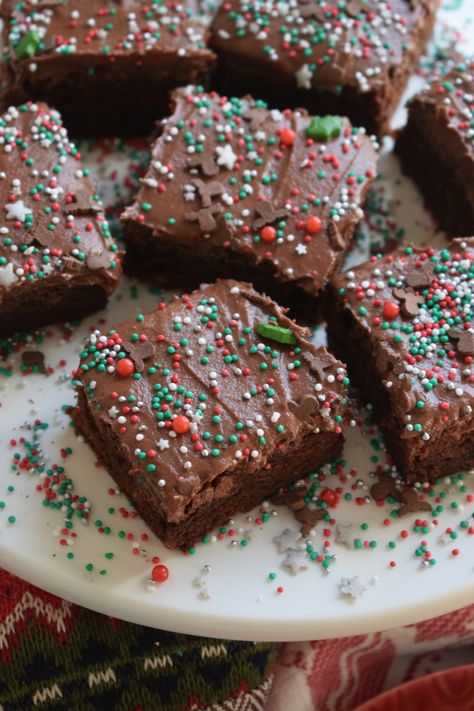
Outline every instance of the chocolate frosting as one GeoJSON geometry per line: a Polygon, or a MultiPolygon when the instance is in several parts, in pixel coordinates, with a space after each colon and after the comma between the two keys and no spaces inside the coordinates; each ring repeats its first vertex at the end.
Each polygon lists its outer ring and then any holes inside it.
{"type": "Polygon", "coordinates": [[[229,0],[221,5],[212,26],[212,44],[218,52],[227,53],[267,65],[270,72],[277,72],[294,77],[295,85],[302,89],[317,87],[324,90],[336,91],[343,86],[353,87],[357,92],[365,92],[389,85],[405,57],[415,53],[419,30],[424,24],[429,11],[437,4],[437,0],[419,0],[415,3],[407,0],[273,0],[229,0]]]}
{"type": "Polygon", "coordinates": [[[0,117],[0,303],[10,290],[23,289],[41,279],[44,284],[79,279],[81,284],[98,284],[109,294],[116,288],[120,271],[118,253],[102,211],[102,205],[87,174],[81,165],[80,154],[68,138],[58,113],[41,103],[12,108],[0,117]]]}
{"type": "Polygon", "coordinates": [[[27,98],[45,98],[51,87],[60,82],[68,83],[72,72],[83,71],[79,76],[82,83],[88,76],[102,75],[114,63],[113,77],[120,77],[122,72],[127,74],[132,65],[139,81],[150,72],[159,73],[165,86],[186,83],[193,75],[192,66],[196,66],[197,76],[204,75],[214,62],[214,55],[207,47],[210,17],[209,4],[200,0],[151,2],[147,0],[117,0],[109,2],[102,0],[39,0],[22,3],[12,0],[2,3],[0,13],[4,21],[3,38],[2,89],[9,101],[21,101],[27,98]]]}
{"type": "Polygon", "coordinates": [[[451,248],[438,251],[408,247],[360,266],[335,278],[334,286],[344,298],[345,305],[359,325],[361,337],[370,339],[375,367],[384,384],[390,403],[388,418],[394,418],[406,438],[418,437],[426,441],[440,436],[451,427],[471,427],[474,420],[474,371],[472,367],[474,356],[474,240],[453,240],[451,248]],[[407,300],[414,307],[407,309],[407,300]]]}
{"type": "Polygon", "coordinates": [[[26,60],[30,62],[52,54],[68,57],[77,54],[92,55],[101,54],[105,56],[138,54],[142,55],[151,51],[178,52],[178,56],[184,57],[188,51],[206,51],[207,27],[210,17],[205,3],[194,0],[183,2],[168,0],[161,2],[151,2],[147,0],[120,0],[113,2],[90,0],[64,0],[57,2],[50,0],[20,3],[15,0],[4,2],[1,14],[5,22],[5,54],[8,60],[16,63],[26,60]],[[31,38],[33,51],[30,57],[23,56],[26,52],[23,39],[26,35],[31,38]]]}
{"type": "Polygon", "coordinates": [[[279,281],[295,281],[312,296],[319,293],[340,262],[362,213],[360,206],[375,175],[376,153],[373,141],[366,136],[364,129],[353,129],[347,119],[340,119],[339,135],[325,140],[315,140],[307,133],[313,119],[303,110],[282,112],[267,109],[264,103],[250,98],[229,99],[188,86],[173,93],[174,112],[162,125],[162,133],[153,147],[151,164],[134,204],[123,213],[124,222],[132,221],[149,228],[157,239],[163,238],[196,249],[218,246],[246,256],[255,264],[270,262],[279,281]]]}
{"type": "Polygon", "coordinates": [[[306,340],[309,331],[298,326],[270,299],[255,292],[250,285],[228,280],[222,280],[181,298],[176,297],[165,307],[103,333],[95,330],[81,355],[81,364],[75,376],[86,393],[90,417],[98,418],[116,440],[118,451],[130,464],[130,476],[137,477],[169,521],[178,521],[186,516],[186,507],[197,507],[205,503],[211,485],[225,485],[224,473],[230,473],[244,462],[247,471],[259,471],[269,465],[271,456],[313,431],[339,432],[345,389],[345,369],[323,348],[316,348],[306,340]],[[294,334],[296,344],[286,345],[258,334],[257,327],[268,322],[294,334]]]}

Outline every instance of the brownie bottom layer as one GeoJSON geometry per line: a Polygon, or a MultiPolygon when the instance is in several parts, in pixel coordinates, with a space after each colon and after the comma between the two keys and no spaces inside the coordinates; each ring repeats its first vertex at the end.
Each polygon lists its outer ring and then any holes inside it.
{"type": "Polygon", "coordinates": [[[58,281],[54,284],[47,284],[38,282],[34,285],[11,289],[4,297],[0,307],[0,337],[6,337],[21,331],[31,331],[46,325],[59,322],[76,320],[105,307],[107,302],[107,293],[102,287],[96,284],[80,283],[69,285],[64,281],[58,281]]]}
{"type": "MultiPolygon", "coordinates": [[[[311,295],[296,282],[279,282],[275,277],[275,267],[269,262],[264,262],[258,265],[245,255],[233,252],[223,247],[214,246],[207,250],[201,245],[200,250],[178,245],[163,238],[154,237],[152,232],[148,228],[132,223],[126,223],[125,237],[127,249],[123,264],[125,272],[162,286],[178,287],[190,292],[202,283],[211,283],[220,278],[230,278],[252,283],[256,290],[266,294],[283,306],[289,309],[292,317],[304,323],[315,323],[321,320],[320,294],[311,295]]],[[[334,267],[334,273],[340,269],[346,252],[342,252],[337,257],[334,267]]]]}
{"type": "Polygon", "coordinates": [[[114,438],[111,430],[90,411],[85,393],[80,391],[74,417],[76,428],[85,438],[117,483],[120,489],[133,503],[145,522],[168,548],[187,548],[214,528],[225,524],[234,514],[246,512],[274,494],[280,487],[323,465],[340,454],[343,442],[342,436],[332,433],[310,433],[298,442],[289,442],[285,451],[280,450],[269,457],[265,469],[249,472],[244,470],[246,464],[230,473],[224,473],[211,482],[205,485],[208,502],[198,507],[192,499],[184,511],[182,521],[170,523],[155,504],[153,488],[145,485],[130,471],[130,463],[118,438],[114,438]]]}
{"type": "Polygon", "coordinates": [[[370,344],[358,328],[349,312],[337,307],[334,298],[329,296],[324,308],[331,311],[327,329],[329,346],[333,353],[347,364],[351,381],[357,386],[364,401],[372,405],[374,418],[382,432],[387,449],[401,474],[407,483],[412,484],[416,482],[432,482],[442,476],[447,476],[474,467],[474,422],[466,423],[465,427],[457,420],[451,428],[445,430],[441,437],[425,442],[419,438],[402,439],[403,425],[394,421],[389,397],[380,377],[377,373],[371,354],[370,344]]]}
{"type": "MultiPolygon", "coordinates": [[[[395,151],[399,158],[404,173],[413,179],[422,194],[426,206],[434,216],[440,227],[453,237],[474,235],[474,163],[471,159],[471,168],[458,177],[460,162],[468,160],[463,147],[450,149],[446,144],[444,148],[436,146],[429,127],[417,126],[411,119],[400,133],[395,144],[395,151]]],[[[437,128],[443,134],[443,125],[437,128]]],[[[444,126],[444,132],[449,130],[444,126]]]]}
{"type": "Polygon", "coordinates": [[[0,101],[3,109],[31,100],[42,100],[61,112],[62,118],[70,136],[75,137],[147,136],[153,131],[156,121],[166,115],[169,110],[170,92],[178,86],[194,83],[205,84],[210,70],[209,61],[202,58],[179,69],[176,65],[160,66],[159,58],[147,58],[149,65],[138,68],[136,63],[141,57],[116,59],[113,63],[100,61],[94,66],[85,66],[71,57],[67,62],[64,56],[47,65],[44,61],[35,73],[25,73],[18,77],[7,75],[3,83],[8,87],[0,101]]]}
{"type": "Polygon", "coordinates": [[[381,135],[385,129],[391,114],[388,106],[382,102],[371,92],[362,94],[350,88],[346,88],[338,94],[332,91],[321,91],[314,87],[311,91],[296,89],[293,77],[286,80],[279,72],[268,73],[265,69],[241,57],[221,53],[217,70],[212,79],[212,85],[219,93],[229,96],[242,96],[249,94],[267,102],[270,107],[281,109],[304,107],[312,114],[319,115],[327,114],[348,116],[354,126],[364,126],[369,134],[381,135]]]}

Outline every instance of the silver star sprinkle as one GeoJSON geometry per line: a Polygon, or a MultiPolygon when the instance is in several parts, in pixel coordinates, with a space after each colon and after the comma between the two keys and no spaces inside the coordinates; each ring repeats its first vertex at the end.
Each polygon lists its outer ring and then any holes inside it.
{"type": "Polygon", "coordinates": [[[296,575],[302,570],[309,568],[309,559],[307,555],[306,551],[296,551],[290,550],[287,554],[281,565],[290,569],[292,573],[296,575]]]}
{"type": "Polygon", "coordinates": [[[278,536],[273,539],[277,545],[281,554],[289,550],[299,550],[299,543],[302,538],[301,533],[298,531],[287,528],[278,536]]]}
{"type": "Polygon", "coordinates": [[[337,524],[336,527],[336,543],[343,545],[351,549],[355,548],[354,547],[354,540],[359,537],[357,527],[351,524],[347,525],[341,525],[337,524]]]}
{"type": "Polygon", "coordinates": [[[341,578],[339,583],[339,587],[341,594],[349,596],[354,599],[359,599],[362,595],[368,588],[367,584],[364,582],[357,575],[350,578],[341,578]]]}

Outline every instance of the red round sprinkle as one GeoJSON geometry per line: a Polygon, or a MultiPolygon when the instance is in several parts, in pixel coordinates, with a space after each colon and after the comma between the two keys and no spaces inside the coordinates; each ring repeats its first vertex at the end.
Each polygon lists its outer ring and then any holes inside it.
{"type": "Polygon", "coordinates": [[[178,415],[172,422],[172,429],[178,434],[183,434],[190,430],[190,420],[186,416],[182,415],[178,415]]]}
{"type": "Polygon", "coordinates": [[[123,358],[118,361],[116,367],[116,373],[122,377],[129,377],[134,371],[134,364],[132,360],[127,358],[123,358]]]}
{"type": "Polygon", "coordinates": [[[260,233],[261,238],[263,241],[268,243],[274,241],[276,238],[276,229],[271,226],[264,226],[260,233]]]}
{"type": "Polygon", "coordinates": [[[151,576],[153,581],[160,583],[164,582],[168,579],[169,575],[169,571],[166,565],[160,564],[155,566],[152,570],[151,576]]]}
{"type": "Polygon", "coordinates": [[[291,146],[294,144],[296,136],[295,132],[292,129],[288,128],[284,128],[281,132],[280,137],[281,143],[282,143],[287,146],[291,146]]]}
{"type": "Polygon", "coordinates": [[[306,231],[310,234],[315,234],[319,232],[322,226],[322,222],[318,216],[312,216],[307,219],[305,227],[306,227],[306,231]]]}
{"type": "Polygon", "coordinates": [[[394,302],[388,301],[384,303],[383,309],[383,313],[384,317],[388,320],[392,320],[396,319],[400,312],[399,305],[394,302]]]}

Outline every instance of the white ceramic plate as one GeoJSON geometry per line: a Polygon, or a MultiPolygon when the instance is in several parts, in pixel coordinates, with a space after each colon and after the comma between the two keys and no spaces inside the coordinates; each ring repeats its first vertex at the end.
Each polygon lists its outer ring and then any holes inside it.
{"type": "MultiPolygon", "coordinates": [[[[390,519],[390,508],[344,501],[333,512],[338,524],[357,526],[357,535],[369,545],[358,550],[336,542],[333,525],[329,553],[337,555],[327,575],[316,561],[297,574],[282,565],[285,555],[272,540],[285,529],[299,530],[290,512],[281,508],[263,525],[240,515],[230,527],[236,532],[216,542],[198,545],[193,556],[167,551],[138,518],[124,518],[119,509],[131,510],[123,496],[109,493],[115,486],[104,469],[96,467],[92,451],[75,437],[63,407],[75,403],[67,373],[76,365],[82,339],[101,317],[111,324],[155,307],[157,297],[140,285],[137,299],[130,295],[130,283],[125,280],[106,313],[92,316],[66,341],[53,327],[40,347],[53,374],[21,376],[18,356],[8,358],[14,374],[0,379],[0,519],[0,564],[15,574],[59,596],[89,608],[133,622],[179,632],[227,638],[261,640],[300,640],[342,636],[404,625],[451,611],[474,601],[474,536],[459,525],[465,520],[474,526],[473,477],[466,477],[463,491],[460,482],[436,488],[446,496],[444,514],[425,533],[413,531],[416,515],[400,520],[390,519]],[[87,497],[92,506],[89,526],[76,519],[67,536],[63,532],[63,512],[43,505],[43,494],[36,489],[45,480],[28,468],[10,469],[13,455],[26,452],[20,438],[32,439],[31,425],[38,419],[50,425],[41,433],[38,457],[47,467],[62,463],[78,494],[87,497]],[[149,585],[154,556],[160,556],[170,573],[167,583],[149,585]],[[340,587],[343,578],[352,578],[365,589],[357,599],[340,587]],[[423,540],[437,564],[424,567],[415,552],[423,540]],[[69,447],[74,451],[63,462],[60,451],[69,447]],[[448,527],[458,535],[454,540],[445,532],[448,527]],[[100,527],[110,527],[110,534],[100,532],[100,527]],[[400,536],[403,528],[409,532],[407,539],[400,536]]],[[[421,207],[416,192],[407,181],[397,186],[398,170],[395,159],[387,155],[380,161],[386,199],[391,201],[396,222],[405,228],[409,239],[423,244],[432,238],[432,223],[421,207]]],[[[375,454],[383,464],[385,455],[369,445],[376,433],[357,427],[346,432],[345,471],[356,470],[354,478],[343,486],[347,493],[357,479],[368,481],[375,454]]],[[[312,542],[318,553],[323,549],[324,525],[319,524],[312,542]]],[[[340,483],[337,476],[329,474],[324,486],[335,487],[340,483]]],[[[450,13],[448,20],[462,22],[462,13],[450,13]]],[[[361,261],[364,252],[356,248],[351,259],[361,261]]],[[[368,490],[362,486],[352,494],[363,498],[368,490]]]]}

